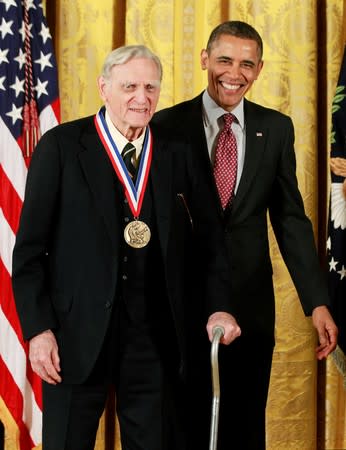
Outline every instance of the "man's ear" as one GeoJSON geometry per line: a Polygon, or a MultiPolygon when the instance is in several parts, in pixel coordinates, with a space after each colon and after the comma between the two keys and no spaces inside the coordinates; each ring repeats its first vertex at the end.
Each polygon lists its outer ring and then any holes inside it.
{"type": "Polygon", "coordinates": [[[257,80],[260,73],[263,67],[264,62],[265,61],[261,60],[258,65],[257,72],[257,74],[255,80],[257,80]]]}
{"type": "Polygon", "coordinates": [[[105,90],[106,86],[106,82],[103,76],[99,76],[97,79],[97,84],[99,92],[99,94],[102,100],[105,101],[106,99],[105,90]]]}
{"type": "Polygon", "coordinates": [[[202,49],[200,57],[200,61],[202,70],[206,70],[207,68],[208,58],[208,54],[206,49],[202,49]]]}

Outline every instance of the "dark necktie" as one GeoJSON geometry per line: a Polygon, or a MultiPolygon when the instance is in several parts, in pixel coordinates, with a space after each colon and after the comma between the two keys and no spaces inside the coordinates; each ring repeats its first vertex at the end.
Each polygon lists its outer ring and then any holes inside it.
{"type": "Polygon", "coordinates": [[[134,177],[136,172],[136,168],[134,163],[135,159],[135,154],[136,150],[134,145],[132,143],[128,142],[125,146],[121,154],[128,171],[132,178],[134,177]]]}
{"type": "Polygon", "coordinates": [[[224,210],[233,198],[235,188],[237,175],[237,145],[235,136],[231,128],[231,124],[235,118],[234,114],[229,113],[223,115],[224,121],[224,129],[220,132],[215,152],[214,173],[215,180],[219,195],[222,207],[224,210]]]}

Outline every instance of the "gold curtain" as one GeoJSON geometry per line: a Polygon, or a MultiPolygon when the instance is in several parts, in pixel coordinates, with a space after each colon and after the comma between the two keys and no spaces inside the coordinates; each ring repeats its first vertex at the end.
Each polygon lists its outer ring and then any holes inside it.
{"type": "MultiPolygon", "coordinates": [[[[144,43],[161,57],[164,69],[162,93],[158,108],[169,106],[198,94],[206,86],[206,77],[199,67],[199,52],[205,45],[211,29],[221,21],[231,19],[247,21],[258,29],[264,40],[264,66],[261,75],[248,96],[252,100],[280,110],[293,118],[296,134],[297,174],[307,213],[312,221],[322,260],[325,247],[328,194],[328,167],[331,106],[340,66],[344,40],[343,33],[345,0],[102,0],[96,2],[89,0],[58,0],[51,2],[47,0],[44,5],[56,48],[63,121],[95,113],[101,104],[95,83],[104,58],[111,49],[122,44],[144,43]]],[[[317,363],[314,352],[316,337],[309,318],[304,317],[298,298],[271,232],[271,251],[274,267],[274,277],[277,303],[276,342],[267,411],[267,450],[346,450],[346,398],[341,379],[331,360],[326,363],[317,363]]],[[[112,398],[101,421],[97,438],[96,450],[120,450],[118,428],[115,429],[114,402],[112,398]]],[[[7,434],[5,450],[16,450],[15,444],[7,434]]]]}

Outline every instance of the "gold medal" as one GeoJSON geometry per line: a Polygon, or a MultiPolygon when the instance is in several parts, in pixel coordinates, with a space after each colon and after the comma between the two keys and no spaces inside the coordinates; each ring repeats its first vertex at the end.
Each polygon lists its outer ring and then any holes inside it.
{"type": "Polygon", "coordinates": [[[126,243],[130,246],[134,248],[140,248],[144,247],[149,243],[151,235],[150,229],[143,221],[135,220],[128,223],[124,230],[124,238],[126,243]]]}

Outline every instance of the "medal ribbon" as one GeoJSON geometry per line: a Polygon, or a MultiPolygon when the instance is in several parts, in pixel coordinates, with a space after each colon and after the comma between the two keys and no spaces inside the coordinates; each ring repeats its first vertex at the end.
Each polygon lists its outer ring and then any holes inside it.
{"type": "Polygon", "coordinates": [[[151,164],[152,154],[152,134],[149,126],[146,128],[139,168],[135,184],[134,185],[133,180],[129,174],[122,157],[109,131],[104,115],[105,107],[102,107],[95,116],[94,121],[97,132],[109,157],[113,167],[120,181],[124,185],[125,194],[134,217],[134,218],[138,218],[141,209],[151,164]]]}

